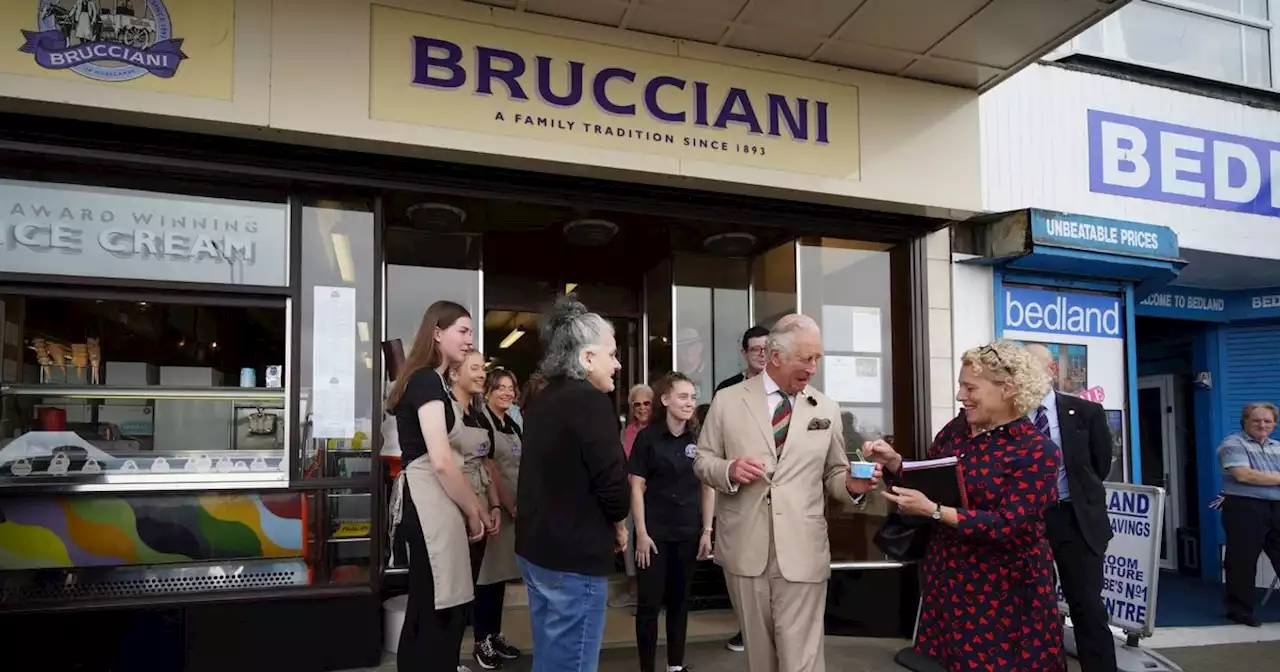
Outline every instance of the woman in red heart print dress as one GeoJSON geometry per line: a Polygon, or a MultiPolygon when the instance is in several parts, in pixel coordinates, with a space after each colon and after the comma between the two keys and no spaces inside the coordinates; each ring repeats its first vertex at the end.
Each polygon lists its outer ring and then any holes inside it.
{"type": "MultiPolygon", "coordinates": [[[[1056,497],[1057,446],[1038,432],[1025,413],[1038,404],[1049,389],[1047,373],[1020,344],[1001,341],[965,352],[957,397],[964,410],[938,434],[928,451],[928,459],[956,455],[964,474],[968,508],[940,507],[915,489],[895,488],[885,495],[907,514],[930,516],[940,513],[925,556],[923,602],[915,650],[951,670],[1066,670],[1051,551],[1045,535],[1043,511],[1056,497]]],[[[885,464],[886,481],[891,484],[902,461],[890,447],[876,442],[865,447],[868,456],[885,464]]]]}

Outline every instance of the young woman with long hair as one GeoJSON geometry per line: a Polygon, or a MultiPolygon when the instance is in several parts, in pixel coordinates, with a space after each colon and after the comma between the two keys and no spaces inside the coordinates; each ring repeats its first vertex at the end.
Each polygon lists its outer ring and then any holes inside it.
{"type": "Polygon", "coordinates": [[[474,593],[470,545],[484,539],[492,524],[462,468],[469,457],[481,449],[479,436],[463,430],[463,410],[452,397],[445,381],[450,369],[462,363],[472,348],[474,338],[470,314],[459,303],[438,300],[426,310],[403,370],[389,394],[386,405],[395,413],[404,467],[393,488],[390,514],[392,539],[396,539],[397,529],[402,525],[409,552],[409,585],[408,602],[397,653],[398,672],[458,672],[461,643],[474,593]]]}

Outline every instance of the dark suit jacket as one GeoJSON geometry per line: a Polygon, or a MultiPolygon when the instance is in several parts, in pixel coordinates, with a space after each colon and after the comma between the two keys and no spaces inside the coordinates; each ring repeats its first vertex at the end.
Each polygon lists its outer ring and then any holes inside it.
{"type": "Polygon", "coordinates": [[[1073,396],[1057,393],[1056,400],[1063,455],[1072,505],[1078,519],[1085,542],[1098,554],[1103,554],[1113,534],[1106,508],[1106,497],[1103,482],[1111,469],[1112,455],[1111,432],[1103,407],[1096,403],[1073,396]]]}

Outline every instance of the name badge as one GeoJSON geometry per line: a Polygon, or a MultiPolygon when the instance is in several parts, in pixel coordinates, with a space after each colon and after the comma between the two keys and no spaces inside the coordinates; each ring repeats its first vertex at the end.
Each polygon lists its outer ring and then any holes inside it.
{"type": "Polygon", "coordinates": [[[488,441],[481,441],[477,446],[476,452],[473,454],[476,456],[482,457],[489,454],[489,446],[488,441]]]}
{"type": "Polygon", "coordinates": [[[694,459],[696,455],[697,449],[696,444],[688,444],[685,449],[685,453],[686,457],[690,459],[694,459]]]}
{"type": "Polygon", "coordinates": [[[511,447],[511,451],[514,456],[519,457],[522,452],[522,448],[521,443],[517,442],[513,442],[511,447]]]}

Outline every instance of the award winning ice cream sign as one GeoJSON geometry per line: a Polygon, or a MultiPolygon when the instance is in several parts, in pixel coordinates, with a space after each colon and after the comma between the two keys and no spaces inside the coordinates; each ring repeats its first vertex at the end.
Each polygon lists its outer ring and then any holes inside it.
{"type": "Polygon", "coordinates": [[[0,272],[268,286],[287,286],[287,219],[285,206],[214,199],[179,198],[144,192],[59,185],[55,186],[0,180],[0,235],[4,236],[0,253],[0,272]]]}
{"type": "Polygon", "coordinates": [[[857,88],[850,85],[600,44],[374,6],[372,21],[371,111],[374,118],[546,141],[851,178],[858,177],[857,88]]]}
{"type": "Polygon", "coordinates": [[[25,41],[18,50],[32,55],[38,65],[49,70],[70,70],[90,79],[107,82],[129,81],[148,75],[164,78],[174,77],[185,55],[181,49],[183,40],[174,37],[173,26],[168,9],[161,0],[117,0],[109,6],[99,0],[40,0],[36,3],[36,22],[38,30],[21,30],[25,41]]]}

